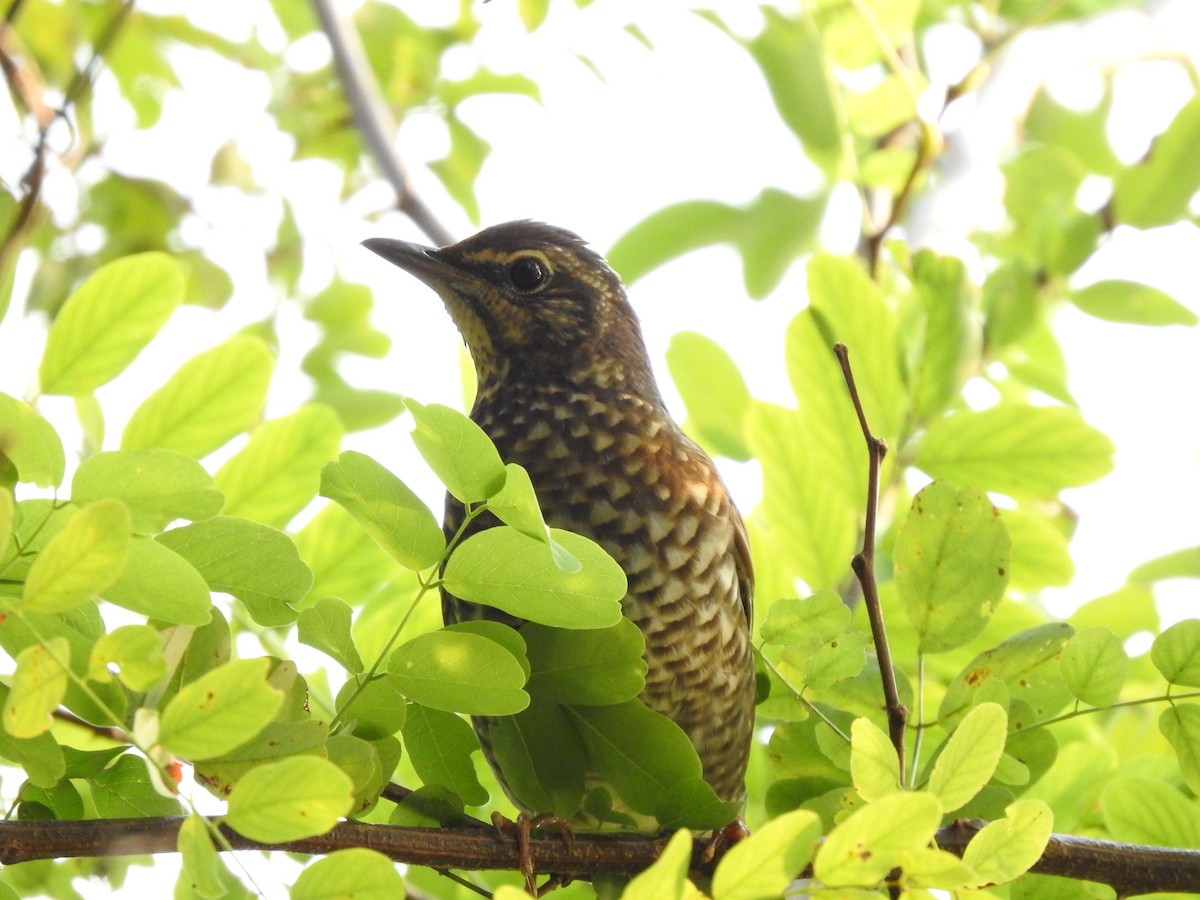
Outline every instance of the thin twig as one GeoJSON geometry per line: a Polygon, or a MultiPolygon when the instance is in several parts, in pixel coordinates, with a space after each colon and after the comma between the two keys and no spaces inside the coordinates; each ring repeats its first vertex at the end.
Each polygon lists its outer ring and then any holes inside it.
{"type": "Polygon", "coordinates": [[[394,151],[392,144],[395,127],[375,79],[371,76],[357,33],[344,23],[333,8],[332,0],[312,0],[313,7],[331,47],[334,63],[358,128],[371,154],[396,193],[398,209],[410,218],[432,242],[440,246],[454,242],[453,235],[436,217],[413,188],[404,164],[394,151]]]}
{"type": "MultiPolygon", "coordinates": [[[[104,29],[93,43],[91,55],[86,63],[75,72],[65,92],[61,104],[51,117],[39,116],[38,136],[33,149],[33,158],[21,180],[24,193],[13,222],[0,245],[0,285],[7,283],[8,275],[22,247],[22,240],[37,210],[46,170],[46,156],[50,132],[58,122],[67,120],[72,108],[89,90],[100,62],[118,35],[134,5],[134,0],[125,0],[105,25],[104,29]]],[[[8,29],[19,9],[19,2],[15,1],[6,14],[4,27],[8,29]]],[[[6,65],[5,70],[6,77],[10,77],[6,65]]]]}
{"type": "Polygon", "coordinates": [[[856,386],[846,346],[838,341],[834,348],[867,445],[869,462],[868,487],[862,550],[852,559],[852,567],[862,587],[865,606],[867,610],[882,681],[889,728],[889,735],[898,755],[900,776],[903,782],[905,770],[905,729],[908,711],[900,701],[874,570],[874,552],[881,463],[887,451],[886,442],[871,433],[856,386]]]}
{"type": "Polygon", "coordinates": [[[64,708],[60,707],[51,712],[54,718],[85,730],[98,737],[121,744],[129,744],[131,740],[129,735],[121,729],[114,727],[99,725],[84,720],[64,708]]]}

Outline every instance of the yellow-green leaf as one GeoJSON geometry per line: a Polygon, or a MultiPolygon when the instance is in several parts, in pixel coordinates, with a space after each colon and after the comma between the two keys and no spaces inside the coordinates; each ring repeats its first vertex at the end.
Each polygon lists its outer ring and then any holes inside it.
{"type": "Polygon", "coordinates": [[[992,777],[1004,749],[1007,733],[1007,715],[1003,707],[996,703],[985,702],[977,705],[963,718],[944,746],[934,766],[928,785],[929,791],[939,797],[946,812],[951,812],[964,805],[979,793],[992,777]]]}
{"type": "Polygon", "coordinates": [[[149,252],[114,260],[97,270],[66,301],[51,325],[39,370],[41,388],[44,393],[76,395],[93,391],[122,372],[158,332],[184,297],[184,279],[179,264],[165,253],[149,252]]]}
{"type": "Polygon", "coordinates": [[[395,900],[404,896],[404,882],[393,861],[377,851],[357,847],[333,852],[310,865],[300,873],[290,891],[290,900],[395,900]]]}
{"type": "Polygon", "coordinates": [[[852,722],[850,768],[855,789],[864,800],[871,802],[900,790],[899,759],[895,748],[886,734],[867,718],[861,717],[852,722]]]}
{"type": "Polygon", "coordinates": [[[769,821],[754,830],[750,837],[735,844],[720,861],[713,879],[713,893],[715,900],[759,900],[783,895],[789,884],[797,878],[812,857],[816,843],[821,833],[821,822],[816,813],[808,810],[794,810],[769,821]]]}
{"type": "Polygon", "coordinates": [[[59,662],[70,659],[70,647],[66,637],[53,637],[46,645],[36,644],[27,647],[16,656],[16,668],[2,714],[4,731],[15,738],[35,738],[49,730],[53,722],[51,714],[63,700],[68,686],[68,673],[59,662]]]}
{"type": "Polygon", "coordinates": [[[354,798],[354,787],[350,777],[328,760],[312,755],[288,757],[280,762],[257,766],[240,778],[230,794],[225,822],[237,832],[251,839],[267,843],[280,843],[323,834],[335,825],[338,819],[350,811],[354,798]]]}
{"type": "Polygon", "coordinates": [[[320,404],[306,404],[290,414],[261,424],[252,431],[249,442],[217,471],[214,484],[226,496],[223,514],[251,519],[281,529],[316,496],[319,487],[321,467],[337,455],[343,433],[342,424],[332,409],[320,404]]]}
{"type": "Polygon", "coordinates": [[[262,340],[247,334],[239,334],[187,361],[134,411],[122,435],[121,449],[170,449],[198,458],[205,456],[251,426],[261,414],[275,362],[275,357],[262,340]]]}
{"type": "Polygon", "coordinates": [[[162,712],[158,742],[171,753],[190,760],[202,760],[221,756],[253,738],[268,725],[283,702],[285,694],[268,683],[267,675],[271,660],[265,658],[230,661],[184,686],[162,712]]]}
{"type": "Polygon", "coordinates": [[[62,482],[65,466],[65,456],[60,438],[51,424],[27,404],[0,392],[0,481],[14,480],[23,483],[31,483],[41,487],[56,487],[62,482]],[[15,473],[8,473],[10,467],[15,469],[15,473]]]}
{"type": "Polygon", "coordinates": [[[129,512],[123,503],[114,499],[104,499],[90,504],[73,515],[62,529],[38,554],[29,571],[24,592],[23,609],[44,612],[64,612],[95,597],[119,579],[125,567],[131,541],[131,522],[129,512]]]}

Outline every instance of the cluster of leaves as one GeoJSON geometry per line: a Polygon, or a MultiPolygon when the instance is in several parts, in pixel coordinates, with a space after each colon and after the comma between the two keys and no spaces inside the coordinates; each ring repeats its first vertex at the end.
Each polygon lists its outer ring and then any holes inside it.
{"type": "MultiPolygon", "coordinates": [[[[140,128],[156,127],[166,94],[181,83],[172,49],[189,48],[273,77],[271,114],[300,157],[332,161],[347,196],[373,177],[335,69],[293,70],[284,47],[223,39],[180,17],[115,3],[26,1],[6,34],[38,76],[12,92],[49,152],[47,96],[70,97],[71,150],[56,159],[77,181],[77,198],[48,212],[29,179],[0,194],[0,272],[6,309],[16,251],[32,247],[36,263],[26,307],[54,317],[29,403],[0,393],[0,643],[14,666],[0,687],[0,756],[25,772],[8,799],[17,820],[180,815],[176,762],[185,759],[240,833],[271,842],[320,833],[341,817],[428,826],[506,802],[464,715],[483,716],[507,786],[538,808],[605,826],[715,827],[728,820],[681,731],[637,702],[644,675],[640,632],[618,615],[625,577],[590,540],[546,527],[525,471],[500,459],[487,437],[459,413],[346,381],[345,356],[383,357],[390,340],[372,325],[370,291],[334,276],[303,308],[320,335],[301,361],[314,401],[262,420],[280,346],[271,320],[190,358],[142,401],[114,443],[97,390],[116,381],[183,302],[220,307],[232,289],[227,275],[182,238],[197,199],[170,185],[109,168],[87,91],[74,88],[98,51],[140,128]],[[504,523],[469,537],[447,535],[404,482],[365,454],[341,450],[343,436],[408,412],[419,454],[469,513],[504,523]],[[438,587],[532,622],[518,631],[498,621],[439,627],[438,587]],[[84,450],[71,466],[51,407],[58,396],[72,403],[84,450]],[[391,779],[419,788],[398,804],[378,797],[391,779]],[[319,495],[329,501],[299,528],[296,517],[319,495]],[[292,638],[324,654],[319,664],[297,653],[292,638]]],[[[1114,229],[1193,221],[1200,100],[1185,104],[1142,161],[1120,162],[1106,138],[1112,91],[1091,111],[1069,110],[1041,91],[1024,116],[1021,142],[1004,167],[1006,223],[975,238],[976,260],[908,250],[892,230],[935,169],[943,138],[916,107],[926,88],[920,38],[961,6],[938,0],[822,0],[795,13],[765,7],[761,32],[744,38],[705,13],[761,69],[782,121],[824,180],[811,196],[767,186],[745,207],[697,199],[662,210],[630,229],[609,255],[628,282],[693,248],[729,242],[741,253],[748,295],[765,297],[800,258],[807,268],[807,304],[788,325],[783,346],[795,407],[757,400],[721,346],[697,333],[678,334],[667,355],[694,434],[713,454],[762,466],[764,499],[749,517],[757,576],[756,653],[762,726],[747,782],[753,836],[722,859],[709,890],[719,900],[779,895],[811,863],[810,895],[875,896],[885,884],[920,898],[937,889],[1010,898],[1112,893],[1026,874],[1054,829],[1173,847],[1199,847],[1200,623],[1190,619],[1161,630],[1152,588],[1159,578],[1200,574],[1195,547],[1139,567],[1127,585],[1056,622],[1041,608],[1039,592],[1070,583],[1072,514],[1060,494],[1106,475],[1114,448],[1075,408],[1051,316],[1065,302],[1099,319],[1144,325],[1195,325],[1195,314],[1155,287],[1116,278],[1077,288],[1072,278],[1114,229]],[[861,540],[867,469],[861,431],[830,346],[847,343],[870,428],[888,442],[876,567],[902,699],[912,712],[903,758],[885,735],[878,667],[849,563],[861,540]],[[815,252],[829,205],[848,184],[881,219],[864,223],[862,259],[815,252]],[[935,847],[935,829],[956,817],[990,819],[960,860],[935,847]],[[1110,191],[1095,209],[1078,206],[1084,181],[1110,191]],[[965,390],[984,383],[998,400],[985,408],[966,403],[965,390]]],[[[429,111],[446,121],[450,150],[431,170],[471,220],[480,218],[474,187],[489,146],[459,115],[466,100],[500,92],[538,98],[538,86],[520,75],[444,76],[445,57],[472,46],[480,25],[465,2],[452,25],[427,29],[388,3],[366,2],[355,15],[368,67],[397,116],[429,111]]],[[[289,204],[256,184],[232,143],[214,157],[210,182],[276,206],[281,224],[265,268],[283,295],[300,294],[302,224],[289,204]]],[[[1041,5],[1005,0],[967,18],[981,39],[980,65],[947,93],[947,102],[974,89],[1024,22],[1091,16],[1118,0],[1041,5]]],[[[399,894],[401,877],[380,855],[356,848],[309,865],[291,891],[301,899],[355,890],[399,894]]],[[[193,814],[180,832],[181,898],[248,895],[217,858],[208,823],[193,814]]],[[[70,867],[39,862],[4,869],[0,891],[69,897],[76,873],[102,874],[119,886],[125,865],[109,860],[70,867]]],[[[679,833],[659,863],[624,889],[630,898],[688,897],[689,835],[679,833]]],[[[288,47],[312,36],[318,23],[309,4],[279,0],[272,5],[288,47]]],[[[449,895],[451,883],[415,868],[404,879],[432,895],[449,895]]],[[[517,9],[531,31],[547,17],[547,0],[522,0],[517,9]]]]}
{"type": "MultiPolygon", "coordinates": [[[[0,493],[0,644],[17,665],[3,692],[2,751],[28,773],[14,808],[19,818],[178,814],[173,766],[188,760],[201,784],[229,802],[225,822],[251,839],[280,842],[323,833],[341,816],[371,810],[405,750],[416,776],[439,789],[393,811],[392,822],[422,825],[489,800],[470,758],[479,746],[461,714],[498,717],[491,737],[509,783],[518,794],[568,819],[585,806],[585,769],[613,788],[593,787],[585,807],[597,821],[632,823],[629,812],[670,825],[717,828],[737,813],[700,778],[700,761],[681,730],[637,700],[644,683],[643,638],[619,610],[627,579],[615,562],[588,538],[546,527],[525,469],[503,463],[489,438],[461,412],[408,400],[417,448],[472,519],[488,513],[505,523],[465,538],[444,535],[433,514],[401,480],[363,453],[338,451],[341,430],[332,411],[312,403],[280,419],[258,422],[275,359],[259,339],[242,334],[187,361],[134,411],[116,449],[85,458],[63,493],[65,452],[55,428],[28,403],[0,394],[4,486],[0,493]],[[352,606],[318,585],[356,567],[361,551],[322,567],[304,548],[329,552],[328,538],[346,513],[374,541],[375,571],[390,561],[414,574],[417,590],[406,601],[388,597],[396,624],[367,666],[352,635],[352,606]],[[212,594],[230,595],[243,628],[279,631],[295,626],[299,641],[323,651],[344,669],[345,683],[333,697],[284,657],[232,658],[230,624],[212,594]],[[495,621],[466,622],[399,638],[421,600],[440,587],[529,622],[520,632],[495,621]],[[83,750],[62,746],[50,728],[60,710],[96,727],[130,734],[128,744],[83,750]],[[293,538],[268,522],[289,520],[318,493],[336,502],[293,538]],[[253,426],[250,440],[211,476],[197,460],[253,426]],[[55,499],[14,499],[19,483],[54,488],[55,499]],[[113,628],[100,612],[115,605],[139,621],[113,628]]],[[[43,394],[83,398],[122,373],[183,299],[180,265],[161,253],[122,258],[101,268],[66,301],[50,330],[39,370],[43,394]]],[[[180,836],[187,878],[220,878],[203,819],[180,836]]]]}

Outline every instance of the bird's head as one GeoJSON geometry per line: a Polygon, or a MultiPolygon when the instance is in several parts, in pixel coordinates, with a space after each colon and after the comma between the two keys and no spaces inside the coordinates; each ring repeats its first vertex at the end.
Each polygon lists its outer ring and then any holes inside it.
{"type": "Polygon", "coordinates": [[[537,381],[559,381],[577,385],[616,389],[658,398],[638,323],[619,278],[601,257],[570,231],[536,222],[520,221],[492,226],[458,243],[436,249],[381,237],[363,241],[366,247],[419,279],[439,294],[471,352],[482,389],[512,375],[537,381]]]}

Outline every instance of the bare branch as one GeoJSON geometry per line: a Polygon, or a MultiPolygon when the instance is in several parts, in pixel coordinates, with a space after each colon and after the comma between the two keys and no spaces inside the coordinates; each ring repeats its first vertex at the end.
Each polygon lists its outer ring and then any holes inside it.
{"type": "MultiPolygon", "coordinates": [[[[512,870],[517,868],[515,844],[499,839],[492,828],[412,828],[343,821],[324,836],[274,845],[252,841],[221,825],[221,831],[233,850],[248,849],[317,854],[353,847],[371,848],[396,861],[443,870],[512,870]]],[[[1148,846],[1053,834],[1041,859],[1033,867],[1032,872],[1110,884],[1120,896],[1163,891],[1194,891],[1200,888],[1200,851],[1148,846]]],[[[178,833],[183,817],[65,821],[0,821],[0,864],[7,865],[39,859],[114,856],[175,852],[178,833]]],[[[556,836],[531,838],[530,847],[540,869],[566,878],[584,878],[597,873],[634,874],[653,864],[667,844],[667,837],[612,835],[577,835],[573,846],[556,836]]],[[[988,824],[981,820],[960,820],[939,829],[934,839],[939,848],[961,856],[972,837],[988,824]]],[[[716,862],[704,859],[708,838],[695,839],[691,871],[698,876],[711,876],[716,862]]],[[[808,869],[796,877],[811,875],[808,869]]]]}
{"type": "Polygon", "coordinates": [[[431,241],[440,246],[454,242],[453,235],[436,217],[412,187],[406,168],[392,146],[392,138],[396,129],[377,84],[370,72],[357,33],[340,19],[333,7],[332,0],[312,0],[314,9],[331,47],[334,63],[357,125],[370,152],[397,195],[397,207],[411,219],[431,241]]]}
{"type": "Polygon", "coordinates": [[[900,701],[874,570],[874,550],[881,464],[887,450],[886,443],[871,433],[855,383],[846,346],[839,342],[833,345],[868,448],[869,470],[863,549],[852,559],[852,567],[862,587],[865,606],[867,610],[881,675],[889,727],[889,735],[898,755],[900,776],[903,781],[906,766],[905,733],[907,710],[900,701]]]}

